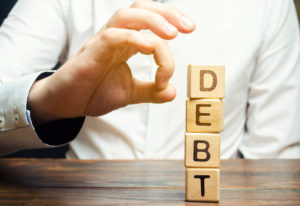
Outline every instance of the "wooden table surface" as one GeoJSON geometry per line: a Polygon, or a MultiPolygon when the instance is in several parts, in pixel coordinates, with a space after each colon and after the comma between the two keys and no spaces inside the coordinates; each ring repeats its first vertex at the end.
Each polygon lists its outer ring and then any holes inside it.
{"type": "Polygon", "coordinates": [[[185,202],[185,169],[182,161],[115,161],[47,159],[0,159],[0,205],[116,205],[221,205],[300,205],[300,160],[244,160],[238,159],[221,161],[221,180],[220,193],[221,199],[219,204],[213,203],[195,203],[185,202]]]}

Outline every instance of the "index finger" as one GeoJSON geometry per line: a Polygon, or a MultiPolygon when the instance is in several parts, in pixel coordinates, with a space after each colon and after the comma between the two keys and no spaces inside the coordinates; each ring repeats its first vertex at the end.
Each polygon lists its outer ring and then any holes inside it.
{"type": "Polygon", "coordinates": [[[192,32],[195,28],[196,26],[194,22],[194,21],[189,18],[182,12],[172,6],[163,3],[151,1],[152,0],[138,0],[133,3],[131,7],[134,8],[138,8],[148,10],[150,10],[159,14],[163,16],[166,20],[177,28],[180,32],[184,33],[188,33],[192,32]]]}

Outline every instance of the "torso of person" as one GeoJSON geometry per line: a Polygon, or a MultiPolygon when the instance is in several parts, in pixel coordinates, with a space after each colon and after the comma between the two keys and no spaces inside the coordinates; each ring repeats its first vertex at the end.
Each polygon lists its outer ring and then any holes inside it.
{"type": "MultiPolygon", "coordinates": [[[[187,94],[187,68],[188,64],[211,65],[225,65],[225,117],[224,121],[225,129],[221,134],[221,158],[228,158],[237,157],[240,145],[246,132],[245,128],[247,108],[248,89],[252,71],[255,67],[256,53],[260,45],[263,10],[255,6],[244,9],[242,3],[232,4],[225,4],[224,1],[191,0],[187,3],[181,0],[169,0],[165,2],[178,8],[194,19],[197,25],[196,30],[191,34],[179,34],[176,39],[169,41],[169,45],[173,54],[175,62],[175,72],[170,83],[176,87],[177,95],[173,102],[162,104],[140,104],[128,106],[99,117],[87,117],[83,127],[77,138],[71,144],[66,157],[70,158],[91,159],[97,158],[104,159],[180,159],[184,158],[184,144],[186,119],[185,115],[187,94]]],[[[72,57],[81,47],[90,38],[104,25],[118,8],[130,6],[133,1],[127,0],[116,0],[112,1],[102,0],[90,0],[90,3],[83,4],[78,1],[72,1],[69,9],[68,28],[69,41],[66,58],[72,57]]],[[[153,81],[157,67],[151,55],[136,54],[128,62],[134,76],[142,81],[153,81]]]]}

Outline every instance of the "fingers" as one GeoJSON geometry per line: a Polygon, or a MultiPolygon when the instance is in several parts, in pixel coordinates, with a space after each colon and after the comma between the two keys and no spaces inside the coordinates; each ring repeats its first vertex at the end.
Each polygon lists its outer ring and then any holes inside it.
{"type": "Polygon", "coordinates": [[[96,41],[95,43],[101,42],[105,42],[108,48],[112,49],[126,47],[131,48],[131,47],[144,54],[149,54],[153,53],[158,43],[158,38],[152,35],[139,32],[135,30],[126,29],[110,28],[105,30],[105,31],[101,37],[103,41],[96,41]]]}
{"type": "Polygon", "coordinates": [[[151,1],[149,0],[136,0],[131,7],[134,8],[138,8],[152,11],[157,13],[164,17],[165,19],[177,28],[180,32],[184,33],[188,33],[192,32],[195,28],[195,23],[182,12],[175,8],[169,5],[163,3],[151,1]]]}
{"type": "Polygon", "coordinates": [[[160,39],[156,45],[154,49],[154,59],[158,67],[157,71],[156,72],[155,81],[156,87],[158,90],[162,90],[166,88],[168,85],[168,83],[174,72],[175,65],[174,64],[174,60],[171,52],[166,41],[160,39]]]}
{"type": "Polygon", "coordinates": [[[158,66],[158,69],[156,73],[155,85],[158,90],[162,90],[166,88],[171,77],[174,71],[174,62],[173,58],[166,41],[159,38],[152,34],[146,33],[142,33],[134,30],[124,29],[110,28],[105,31],[103,35],[104,42],[107,42],[107,46],[112,49],[125,46],[132,47],[137,51],[145,54],[149,54],[153,53],[155,61],[158,66]]]}
{"type": "Polygon", "coordinates": [[[172,85],[168,85],[164,90],[157,90],[156,85],[152,82],[143,82],[135,79],[133,82],[131,93],[131,100],[130,104],[143,103],[162,103],[171,101],[175,98],[176,94],[176,90],[175,89],[172,85]]]}
{"type": "Polygon", "coordinates": [[[151,30],[154,33],[160,37],[166,39],[170,39],[174,38],[177,34],[178,32],[176,27],[175,27],[171,24],[162,16],[157,13],[148,10],[133,8],[122,8],[117,11],[107,24],[107,28],[113,27],[118,28],[122,28],[138,30],[147,29],[151,30]]]}
{"type": "Polygon", "coordinates": [[[106,26],[108,28],[112,27],[121,28],[133,29],[135,30],[148,29],[150,30],[160,37],[166,39],[170,39],[174,38],[177,34],[178,30],[184,33],[188,33],[192,32],[195,28],[195,23],[187,17],[183,13],[171,6],[166,4],[145,0],[138,0],[129,8],[123,8],[118,10],[109,21],[106,26]]]}
{"type": "MultiPolygon", "coordinates": [[[[185,33],[192,32],[195,28],[195,23],[184,15],[183,13],[171,6],[166,4],[145,0],[137,0],[132,4],[131,8],[127,8],[119,9],[109,21],[106,25],[106,28],[110,29],[115,28],[126,30],[123,37],[120,31],[120,35],[113,37],[114,41],[108,41],[113,48],[122,44],[134,47],[138,51],[146,54],[153,53],[155,61],[159,67],[156,74],[155,85],[158,90],[162,90],[166,88],[171,77],[174,71],[174,61],[172,55],[166,42],[164,42],[160,39],[153,36],[148,35],[144,33],[139,35],[135,32],[131,32],[127,30],[137,31],[144,29],[149,29],[159,37],[163,39],[171,39],[175,37],[179,31],[185,33]]],[[[112,40],[109,36],[107,39],[112,40]]]]}

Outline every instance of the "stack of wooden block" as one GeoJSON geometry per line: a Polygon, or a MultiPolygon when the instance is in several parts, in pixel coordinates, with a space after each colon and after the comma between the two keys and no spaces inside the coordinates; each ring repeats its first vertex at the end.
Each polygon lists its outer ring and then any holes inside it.
{"type": "Polygon", "coordinates": [[[186,125],[185,148],[186,183],[186,201],[193,201],[218,202],[219,200],[220,153],[220,133],[224,127],[224,108],[223,104],[225,83],[225,66],[207,66],[189,65],[188,70],[188,98],[186,102],[186,125]]]}

